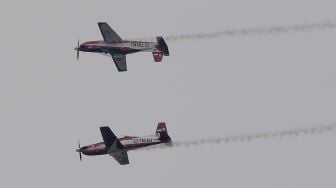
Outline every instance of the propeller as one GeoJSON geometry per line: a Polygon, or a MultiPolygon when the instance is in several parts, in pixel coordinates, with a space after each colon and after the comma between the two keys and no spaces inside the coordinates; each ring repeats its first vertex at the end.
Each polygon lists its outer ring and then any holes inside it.
{"type": "Polygon", "coordinates": [[[75,49],[77,52],[77,61],[79,58],[79,37],[78,40],[77,47],[75,49]]]}
{"type": "Polygon", "coordinates": [[[75,151],[79,152],[80,161],[82,161],[82,159],[81,148],[80,143],[78,139],[78,147],[80,148],[75,151]]]}

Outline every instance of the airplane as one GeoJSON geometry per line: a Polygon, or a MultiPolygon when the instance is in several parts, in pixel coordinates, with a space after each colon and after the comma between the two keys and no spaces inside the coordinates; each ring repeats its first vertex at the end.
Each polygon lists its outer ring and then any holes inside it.
{"type": "Polygon", "coordinates": [[[79,39],[77,46],[73,49],[77,51],[77,61],[79,57],[79,52],[88,52],[99,53],[107,55],[111,55],[114,62],[119,72],[127,71],[126,59],[126,55],[132,53],[143,51],[144,52],[152,52],[153,56],[155,62],[161,62],[164,55],[165,56],[169,56],[169,50],[167,45],[164,39],[160,36],[156,37],[156,42],[149,42],[137,41],[123,40],[107,23],[103,22],[99,22],[98,25],[104,40],[102,41],[90,41],[79,44],[79,39]]]}
{"type": "Polygon", "coordinates": [[[100,127],[101,134],[103,138],[103,142],[81,147],[78,141],[78,149],[75,151],[79,153],[80,160],[82,160],[82,153],[86,155],[101,155],[108,154],[112,156],[120,165],[124,165],[129,164],[129,161],[127,151],[141,148],[155,145],[160,144],[165,144],[168,146],[172,146],[171,138],[168,134],[165,122],[159,122],[155,134],[155,135],[146,136],[142,137],[132,136],[125,136],[121,138],[117,138],[114,134],[109,127],[100,127]]]}

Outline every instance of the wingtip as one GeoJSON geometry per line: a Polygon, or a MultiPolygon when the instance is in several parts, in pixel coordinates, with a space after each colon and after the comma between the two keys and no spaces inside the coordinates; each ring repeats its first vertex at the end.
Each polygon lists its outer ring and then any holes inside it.
{"type": "Polygon", "coordinates": [[[100,126],[100,130],[108,129],[110,127],[106,126],[102,126],[101,128],[100,126]]]}

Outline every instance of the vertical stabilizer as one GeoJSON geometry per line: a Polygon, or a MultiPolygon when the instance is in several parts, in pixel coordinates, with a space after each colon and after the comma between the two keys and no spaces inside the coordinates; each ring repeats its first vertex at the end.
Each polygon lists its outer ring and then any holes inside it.
{"type": "Polygon", "coordinates": [[[156,135],[159,136],[159,140],[163,142],[167,142],[171,141],[171,139],[169,135],[168,134],[165,122],[162,122],[158,123],[158,125],[156,131],[156,135]]]}
{"type": "Polygon", "coordinates": [[[164,37],[158,36],[160,37],[156,37],[157,42],[157,46],[156,46],[158,50],[162,51],[164,56],[169,56],[169,50],[167,45],[164,39],[162,38],[164,37]]]}

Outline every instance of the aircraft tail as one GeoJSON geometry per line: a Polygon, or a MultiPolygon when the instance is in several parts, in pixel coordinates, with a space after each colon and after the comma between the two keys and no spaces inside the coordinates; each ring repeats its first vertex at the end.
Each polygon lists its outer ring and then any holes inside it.
{"type": "Polygon", "coordinates": [[[164,39],[162,38],[164,37],[158,36],[160,37],[156,37],[157,43],[157,49],[161,51],[162,51],[164,56],[169,56],[169,50],[167,45],[164,39]]]}
{"type": "Polygon", "coordinates": [[[171,140],[170,136],[168,134],[165,122],[162,122],[158,123],[158,125],[156,131],[156,135],[159,136],[159,140],[163,142],[170,142],[171,140]]]}
{"type": "Polygon", "coordinates": [[[165,56],[169,56],[169,52],[168,47],[166,43],[163,38],[164,37],[156,37],[157,43],[156,47],[157,51],[153,51],[152,54],[153,52],[153,57],[155,62],[161,62],[164,55],[165,56]]]}

